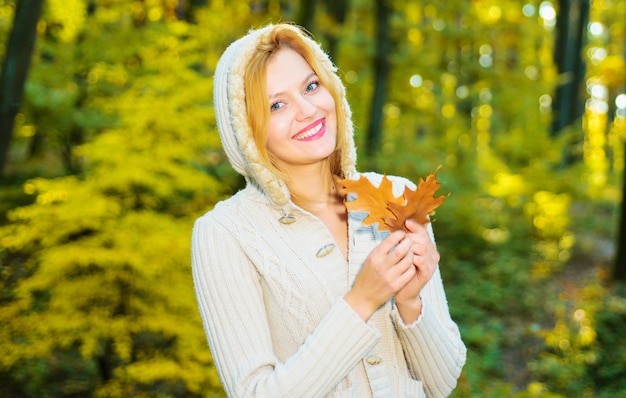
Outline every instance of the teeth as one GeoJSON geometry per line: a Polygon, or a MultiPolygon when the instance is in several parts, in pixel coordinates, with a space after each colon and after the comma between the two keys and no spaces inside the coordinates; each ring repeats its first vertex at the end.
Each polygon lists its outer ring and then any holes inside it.
{"type": "Polygon", "coordinates": [[[316,134],[320,131],[322,127],[322,123],[319,123],[311,129],[295,137],[298,140],[307,138],[312,136],[316,134]]]}

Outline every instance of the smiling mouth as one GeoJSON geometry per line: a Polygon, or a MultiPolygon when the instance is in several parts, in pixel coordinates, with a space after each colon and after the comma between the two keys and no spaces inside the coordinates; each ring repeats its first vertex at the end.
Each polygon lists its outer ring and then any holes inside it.
{"type": "Polygon", "coordinates": [[[293,139],[301,141],[306,141],[315,139],[324,134],[325,129],[324,128],[324,121],[320,120],[312,127],[302,132],[295,135],[293,139]]]}

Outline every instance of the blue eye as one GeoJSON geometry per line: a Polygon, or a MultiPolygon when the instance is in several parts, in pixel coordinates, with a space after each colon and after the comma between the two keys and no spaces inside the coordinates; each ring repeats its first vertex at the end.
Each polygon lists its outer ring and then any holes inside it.
{"type": "Polygon", "coordinates": [[[306,88],[306,92],[310,92],[315,90],[315,89],[319,87],[320,84],[319,81],[316,80],[309,83],[306,88]]]}
{"type": "Polygon", "coordinates": [[[276,102],[270,105],[270,112],[276,111],[284,106],[284,103],[280,102],[276,102]]]}

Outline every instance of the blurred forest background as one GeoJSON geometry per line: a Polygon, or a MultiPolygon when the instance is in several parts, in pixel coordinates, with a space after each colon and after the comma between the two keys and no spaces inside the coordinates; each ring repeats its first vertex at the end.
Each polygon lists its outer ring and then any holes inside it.
{"type": "Polygon", "coordinates": [[[197,311],[190,270],[190,233],[194,219],[243,186],[222,154],[212,108],[212,74],[222,50],[251,27],[279,21],[293,21],[306,27],[327,49],[340,70],[355,114],[360,169],[403,175],[415,180],[437,169],[442,193],[451,193],[434,221],[450,308],[470,351],[454,397],[626,397],[626,235],[621,210],[626,138],[626,0],[457,0],[445,1],[371,0],[21,0],[0,2],[0,172],[0,397],[223,397],[197,311]]]}

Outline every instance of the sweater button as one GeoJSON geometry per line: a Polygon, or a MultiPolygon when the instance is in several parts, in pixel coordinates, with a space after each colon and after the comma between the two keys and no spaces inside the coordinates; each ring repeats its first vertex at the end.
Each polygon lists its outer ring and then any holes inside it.
{"type": "Polygon", "coordinates": [[[377,365],[381,363],[382,361],[382,360],[379,356],[373,355],[372,356],[368,356],[366,359],[366,362],[371,365],[377,365]]]}
{"type": "Polygon", "coordinates": [[[283,216],[277,220],[282,224],[288,225],[293,223],[297,220],[295,216],[288,214],[287,214],[283,216]]]}
{"type": "Polygon", "coordinates": [[[319,249],[317,253],[316,252],[316,257],[320,258],[324,257],[330,253],[334,249],[336,245],[331,243],[332,244],[328,244],[319,249]]]}

